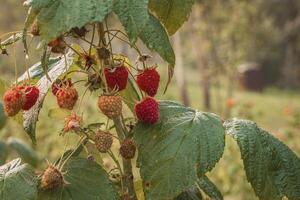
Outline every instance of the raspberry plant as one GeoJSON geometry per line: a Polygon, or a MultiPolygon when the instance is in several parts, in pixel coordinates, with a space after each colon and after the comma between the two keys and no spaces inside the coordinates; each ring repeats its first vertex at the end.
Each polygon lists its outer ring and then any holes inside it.
{"type": "MultiPolygon", "coordinates": [[[[22,112],[24,129],[36,145],[36,126],[46,94],[57,98],[58,107],[73,110],[65,121],[62,133],[57,135],[65,141],[68,134],[76,134],[79,138],[73,149],[67,151],[56,161],[52,161],[45,170],[39,174],[34,168],[30,149],[17,141],[13,143],[24,161],[31,164],[22,164],[21,159],[14,160],[0,167],[0,195],[2,200],[84,200],[92,200],[137,199],[135,181],[141,179],[143,187],[143,198],[149,200],[164,200],[168,199],[183,200],[203,199],[205,194],[213,199],[223,199],[222,195],[205,174],[211,171],[223,155],[226,134],[234,138],[240,148],[247,178],[260,200],[278,200],[284,197],[293,200],[300,200],[300,160],[288,147],[251,121],[234,119],[223,122],[220,117],[214,114],[195,110],[171,101],[160,101],[155,98],[160,81],[160,77],[155,66],[149,64],[149,56],[143,54],[136,43],[139,38],[150,49],[157,52],[168,63],[170,79],[175,63],[175,57],[168,36],[175,33],[187,19],[194,1],[171,0],[167,1],[147,0],[28,0],[23,4],[29,8],[24,31],[9,33],[1,43],[0,49],[7,54],[7,47],[22,39],[26,55],[30,56],[26,38],[32,36],[39,41],[39,48],[42,53],[41,61],[27,70],[7,91],[4,96],[4,109],[9,117],[22,112]],[[95,103],[107,119],[107,124],[86,124],[79,110],[83,106],[80,101],[87,92],[81,93],[76,89],[79,82],[84,82],[86,89],[99,95],[99,101],[95,103]],[[90,155],[85,145],[94,145],[99,152],[108,154],[115,163],[117,173],[121,176],[112,182],[112,170],[108,171],[90,155]],[[117,54],[112,44],[113,40],[120,40],[138,54],[138,62],[133,66],[128,58],[117,54]],[[116,14],[126,31],[111,29],[106,21],[113,17],[112,13],[116,14]],[[118,155],[110,149],[114,141],[119,145],[118,155]],[[131,112],[131,118],[125,120],[124,113],[125,105],[131,112]],[[132,172],[135,166],[140,170],[140,177],[132,172]],[[81,47],[82,42],[88,43],[88,48],[81,47]],[[86,38],[87,32],[91,32],[92,38],[86,38]],[[133,159],[137,153],[137,162],[133,159]],[[109,121],[114,124],[109,128],[109,121]],[[85,79],[77,81],[84,75],[85,79]]],[[[1,159],[5,160],[5,151],[1,151],[1,159]]],[[[6,143],[1,144],[1,149],[5,149],[6,143]]]]}

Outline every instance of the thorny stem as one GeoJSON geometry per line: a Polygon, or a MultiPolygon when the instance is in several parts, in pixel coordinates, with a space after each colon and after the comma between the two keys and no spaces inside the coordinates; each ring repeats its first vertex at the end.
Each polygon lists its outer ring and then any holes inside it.
{"type": "MultiPolygon", "coordinates": [[[[106,46],[106,42],[105,38],[104,29],[103,23],[98,23],[98,29],[99,43],[97,48],[99,48],[99,49],[106,46]]],[[[104,83],[106,92],[108,92],[108,88],[107,83],[104,72],[105,70],[104,64],[104,60],[102,59],[101,58],[101,54],[100,56],[99,51],[97,51],[99,61],[101,68],[101,74],[102,80],[104,83]]]]}
{"type": "MultiPolygon", "coordinates": [[[[124,184],[125,189],[129,194],[132,200],[137,200],[136,193],[134,187],[134,183],[131,160],[122,159],[123,168],[123,172],[122,181],[124,184]]],[[[114,122],[116,131],[121,142],[126,138],[126,133],[124,132],[124,128],[122,122],[120,118],[118,118],[113,120],[114,122]]],[[[104,46],[106,46],[105,36],[104,27],[103,23],[98,23],[99,46],[98,48],[100,48],[104,46]]],[[[98,57],[101,64],[104,62],[101,58],[101,57],[98,52],[98,57]]],[[[102,70],[103,76],[104,74],[104,67],[102,64],[102,70]]],[[[107,87],[106,81],[105,81],[106,87],[107,87]]],[[[105,79],[105,77],[104,77],[104,81],[105,79]]]]}
{"type": "Polygon", "coordinates": [[[64,161],[59,167],[58,165],[58,169],[61,171],[62,170],[64,166],[67,162],[73,155],[76,151],[77,148],[81,145],[82,145],[86,138],[86,136],[82,136],[79,140],[77,145],[76,146],[76,147],[64,161]]]}
{"type": "MultiPolygon", "coordinates": [[[[129,194],[132,200],[137,200],[136,193],[134,187],[134,179],[132,169],[132,165],[131,160],[128,160],[123,158],[122,160],[123,164],[123,174],[122,179],[129,194]]],[[[127,136],[124,132],[124,128],[122,123],[121,118],[117,118],[113,120],[115,125],[115,128],[119,137],[121,141],[125,141],[124,140],[127,136]]]]}
{"type": "MultiPolygon", "coordinates": [[[[18,80],[18,70],[17,66],[16,53],[16,47],[15,42],[13,45],[14,59],[15,74],[15,79],[16,85],[18,83],[17,78],[18,80]]],[[[15,38],[16,34],[13,35],[15,41],[15,38]]]]}
{"type": "MultiPolygon", "coordinates": [[[[110,49],[111,61],[110,65],[111,63],[114,67],[114,59],[113,55],[112,51],[113,53],[112,45],[112,41],[109,34],[107,35],[109,42],[109,44],[108,42],[110,49]]],[[[105,21],[106,29],[108,29],[108,25],[107,20],[106,18],[105,21]]]]}
{"type": "MultiPolygon", "coordinates": [[[[109,150],[108,153],[112,159],[113,159],[116,164],[118,169],[120,172],[121,177],[125,176],[123,174],[123,172],[121,166],[118,160],[115,156],[111,150],[109,150]]],[[[123,178],[121,178],[121,189],[123,193],[124,191],[124,187],[123,178]]]]}
{"type": "Polygon", "coordinates": [[[96,26],[94,24],[93,27],[92,38],[89,50],[89,56],[91,56],[92,50],[92,45],[94,41],[95,33],[96,26]]]}

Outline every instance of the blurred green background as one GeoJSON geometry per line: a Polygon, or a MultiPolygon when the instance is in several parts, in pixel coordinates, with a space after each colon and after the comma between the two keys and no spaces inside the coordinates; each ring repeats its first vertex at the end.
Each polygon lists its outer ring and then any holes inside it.
{"type": "MultiPolygon", "coordinates": [[[[227,0],[200,0],[194,7],[189,20],[178,33],[171,38],[177,57],[177,64],[174,77],[166,94],[163,95],[164,84],[167,80],[167,67],[155,54],[152,62],[158,64],[162,75],[162,81],[159,98],[179,101],[188,106],[202,110],[216,113],[226,119],[233,117],[249,119],[255,121],[289,146],[299,157],[300,153],[300,12],[300,0],[287,0],[283,1],[273,0],[227,0]]],[[[256,199],[252,190],[246,179],[237,145],[231,138],[227,138],[227,144],[224,156],[210,175],[228,200],[251,200],[256,199]]],[[[38,123],[37,136],[38,144],[34,147],[46,165],[46,160],[53,162],[60,156],[64,149],[64,141],[58,135],[63,126],[64,122],[62,117],[49,114],[48,110],[57,108],[54,97],[50,94],[46,98],[38,123]]],[[[17,62],[19,75],[24,72],[24,66],[37,62],[41,53],[34,49],[37,43],[33,40],[30,61],[25,63],[23,50],[20,44],[16,45],[16,53],[15,57],[12,47],[8,49],[9,56],[0,55],[0,68],[1,78],[9,84],[14,80],[14,62],[17,62]]],[[[0,35],[11,31],[22,30],[26,11],[19,0],[2,0],[0,8],[0,35]]],[[[83,100],[84,119],[86,124],[106,119],[99,112],[96,104],[98,94],[88,94],[83,100]]],[[[0,130],[0,137],[3,142],[13,136],[30,143],[20,124],[14,120],[9,119],[4,129],[0,130]]],[[[116,52],[128,55],[134,64],[136,56],[130,48],[119,42],[114,42],[116,52]]],[[[111,20],[110,25],[119,27],[117,23],[111,20]]],[[[82,84],[79,88],[81,94],[85,90],[82,84]]],[[[9,158],[17,156],[12,152],[9,158]]],[[[103,163],[109,165],[108,161],[103,163]]]]}

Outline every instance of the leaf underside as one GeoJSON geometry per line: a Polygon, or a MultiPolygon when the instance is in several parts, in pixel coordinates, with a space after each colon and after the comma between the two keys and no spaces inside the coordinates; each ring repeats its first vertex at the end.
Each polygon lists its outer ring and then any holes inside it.
{"type": "Polygon", "coordinates": [[[50,80],[44,75],[37,83],[37,87],[39,88],[40,94],[36,104],[28,111],[24,112],[23,117],[24,118],[23,125],[24,129],[34,143],[36,143],[36,125],[37,123],[40,110],[42,108],[43,102],[46,96],[49,89],[54,81],[68,70],[71,65],[72,65],[73,61],[73,53],[74,52],[70,51],[66,54],[66,59],[62,58],[58,61],[53,63],[53,66],[48,67],[52,69],[48,72],[48,77],[52,80],[50,80]]]}
{"type": "Polygon", "coordinates": [[[166,61],[172,66],[174,67],[175,63],[175,55],[172,47],[167,33],[165,29],[159,21],[159,20],[154,17],[154,16],[150,14],[150,16],[146,24],[144,29],[142,31],[139,36],[140,38],[146,45],[149,49],[154,50],[166,61]]]}
{"type": "Polygon", "coordinates": [[[263,129],[259,128],[255,123],[247,120],[241,120],[235,119],[225,123],[226,130],[237,142],[240,148],[248,181],[250,182],[257,196],[263,200],[281,200],[285,195],[290,200],[300,200],[300,160],[295,153],[291,151],[288,147],[263,129]]]}
{"type": "Polygon", "coordinates": [[[82,27],[88,23],[99,22],[103,21],[106,16],[112,11],[113,4],[112,0],[54,0],[33,0],[30,4],[35,12],[39,13],[37,16],[38,23],[40,27],[41,33],[42,38],[47,42],[53,39],[70,30],[75,27],[82,27]]]}
{"type": "Polygon", "coordinates": [[[212,169],[222,156],[225,144],[224,137],[224,130],[220,118],[213,114],[200,112],[194,110],[173,102],[167,101],[160,101],[160,120],[157,124],[150,126],[140,123],[138,123],[134,130],[134,138],[138,146],[139,151],[138,164],[140,168],[141,175],[144,182],[144,190],[147,200],[173,199],[194,185],[198,179],[197,173],[203,175],[212,169]]]}
{"type": "Polygon", "coordinates": [[[37,178],[35,177],[35,173],[32,167],[31,167],[27,164],[25,164],[21,165],[21,159],[16,159],[0,167],[0,199],[3,200],[31,200],[36,199],[37,193],[37,178]]]}
{"type": "Polygon", "coordinates": [[[116,1],[115,1],[113,10],[118,16],[127,33],[131,43],[135,43],[137,38],[139,34],[143,29],[149,18],[148,9],[148,0],[118,0],[116,1]]]}
{"type": "Polygon", "coordinates": [[[192,9],[192,7],[196,0],[150,0],[149,5],[150,10],[154,12],[158,18],[164,25],[168,31],[169,34],[172,35],[182,26],[184,22],[188,19],[192,9]]]}

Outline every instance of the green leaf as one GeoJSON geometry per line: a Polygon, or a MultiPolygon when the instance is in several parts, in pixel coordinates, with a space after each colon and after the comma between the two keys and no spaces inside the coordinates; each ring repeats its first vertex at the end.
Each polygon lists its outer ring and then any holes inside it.
{"type": "Polygon", "coordinates": [[[134,107],[136,102],[140,101],[140,96],[135,85],[135,80],[131,77],[129,77],[128,83],[126,89],[123,91],[121,91],[121,95],[123,99],[123,100],[127,106],[128,106],[132,113],[133,112],[134,114],[134,107]]]}
{"type": "Polygon", "coordinates": [[[40,13],[37,16],[38,24],[40,25],[41,35],[43,39],[47,42],[76,27],[82,27],[88,23],[99,22],[103,21],[104,19],[112,10],[113,5],[112,0],[84,0],[86,1],[78,0],[32,0],[31,5],[33,10],[40,13]]]}
{"type": "Polygon", "coordinates": [[[203,198],[200,191],[195,187],[193,187],[184,192],[174,199],[175,200],[202,200],[203,198]]]}
{"type": "Polygon", "coordinates": [[[197,183],[200,188],[212,199],[217,200],[223,200],[223,197],[221,193],[218,189],[213,182],[210,181],[208,177],[204,175],[205,176],[200,177],[197,183]]]}
{"type": "Polygon", "coordinates": [[[288,147],[270,134],[264,130],[260,128],[253,122],[246,120],[232,119],[234,120],[225,122],[226,131],[236,140],[240,148],[248,181],[250,182],[257,196],[263,200],[281,200],[284,195],[291,200],[300,200],[300,160],[295,153],[291,151],[288,147]]]}
{"type": "Polygon", "coordinates": [[[219,117],[210,113],[199,112],[176,103],[168,101],[160,101],[160,121],[154,125],[149,126],[139,122],[133,131],[135,140],[139,150],[138,164],[142,178],[144,182],[144,190],[147,200],[173,199],[194,185],[198,179],[197,174],[203,175],[207,172],[212,170],[223,154],[225,142],[223,125],[219,117]]]}
{"type": "Polygon", "coordinates": [[[135,43],[138,35],[143,29],[149,18],[148,9],[148,0],[116,0],[114,4],[114,8],[113,9],[114,11],[118,16],[126,31],[131,42],[131,43],[135,43]]]}
{"type": "Polygon", "coordinates": [[[31,165],[35,167],[37,166],[40,159],[36,152],[27,144],[20,140],[16,138],[9,138],[7,141],[7,145],[11,148],[15,150],[22,159],[23,160],[31,165]]]}
{"type": "Polygon", "coordinates": [[[149,5],[150,10],[154,12],[158,18],[164,25],[168,31],[170,35],[173,35],[183,24],[188,19],[192,9],[192,7],[196,0],[150,0],[149,5]]]}
{"type": "Polygon", "coordinates": [[[6,143],[0,140],[0,165],[6,164],[5,163],[5,162],[8,156],[8,147],[6,143]]]}
{"type": "Polygon", "coordinates": [[[59,165],[58,164],[63,162],[67,159],[69,159],[69,157],[78,157],[80,155],[84,148],[84,145],[86,145],[87,141],[86,139],[83,144],[79,145],[76,149],[70,149],[64,152],[62,156],[55,162],[55,165],[59,165]]]}
{"type": "Polygon", "coordinates": [[[6,116],[3,105],[0,101],[0,130],[5,126],[7,117],[6,116]]]}
{"type": "Polygon", "coordinates": [[[149,49],[154,50],[166,61],[171,65],[174,66],[175,64],[175,55],[169,39],[168,35],[166,31],[159,21],[154,16],[150,14],[150,16],[147,23],[146,23],[145,27],[141,32],[139,36],[142,41],[146,44],[149,49]]]}
{"type": "Polygon", "coordinates": [[[0,199],[3,200],[32,200],[36,199],[37,195],[37,178],[35,175],[34,171],[30,165],[26,164],[21,165],[21,159],[16,159],[0,167],[0,199]]]}
{"type": "Polygon", "coordinates": [[[26,132],[30,137],[33,143],[36,143],[36,136],[35,138],[36,130],[36,125],[37,123],[40,110],[42,108],[43,102],[46,96],[49,89],[54,81],[59,77],[68,71],[69,67],[72,66],[74,53],[70,50],[66,55],[66,59],[62,58],[61,58],[59,62],[56,62],[52,68],[48,73],[49,76],[51,80],[51,82],[45,75],[38,81],[37,86],[40,90],[40,94],[36,104],[28,111],[24,112],[23,117],[24,118],[23,125],[24,129],[26,132]]]}
{"type": "Polygon", "coordinates": [[[118,195],[109,179],[107,174],[101,166],[94,162],[86,159],[80,158],[72,158],[67,162],[62,171],[67,173],[64,175],[64,179],[68,184],[60,188],[51,190],[41,190],[38,197],[38,200],[118,200],[118,195]]]}

